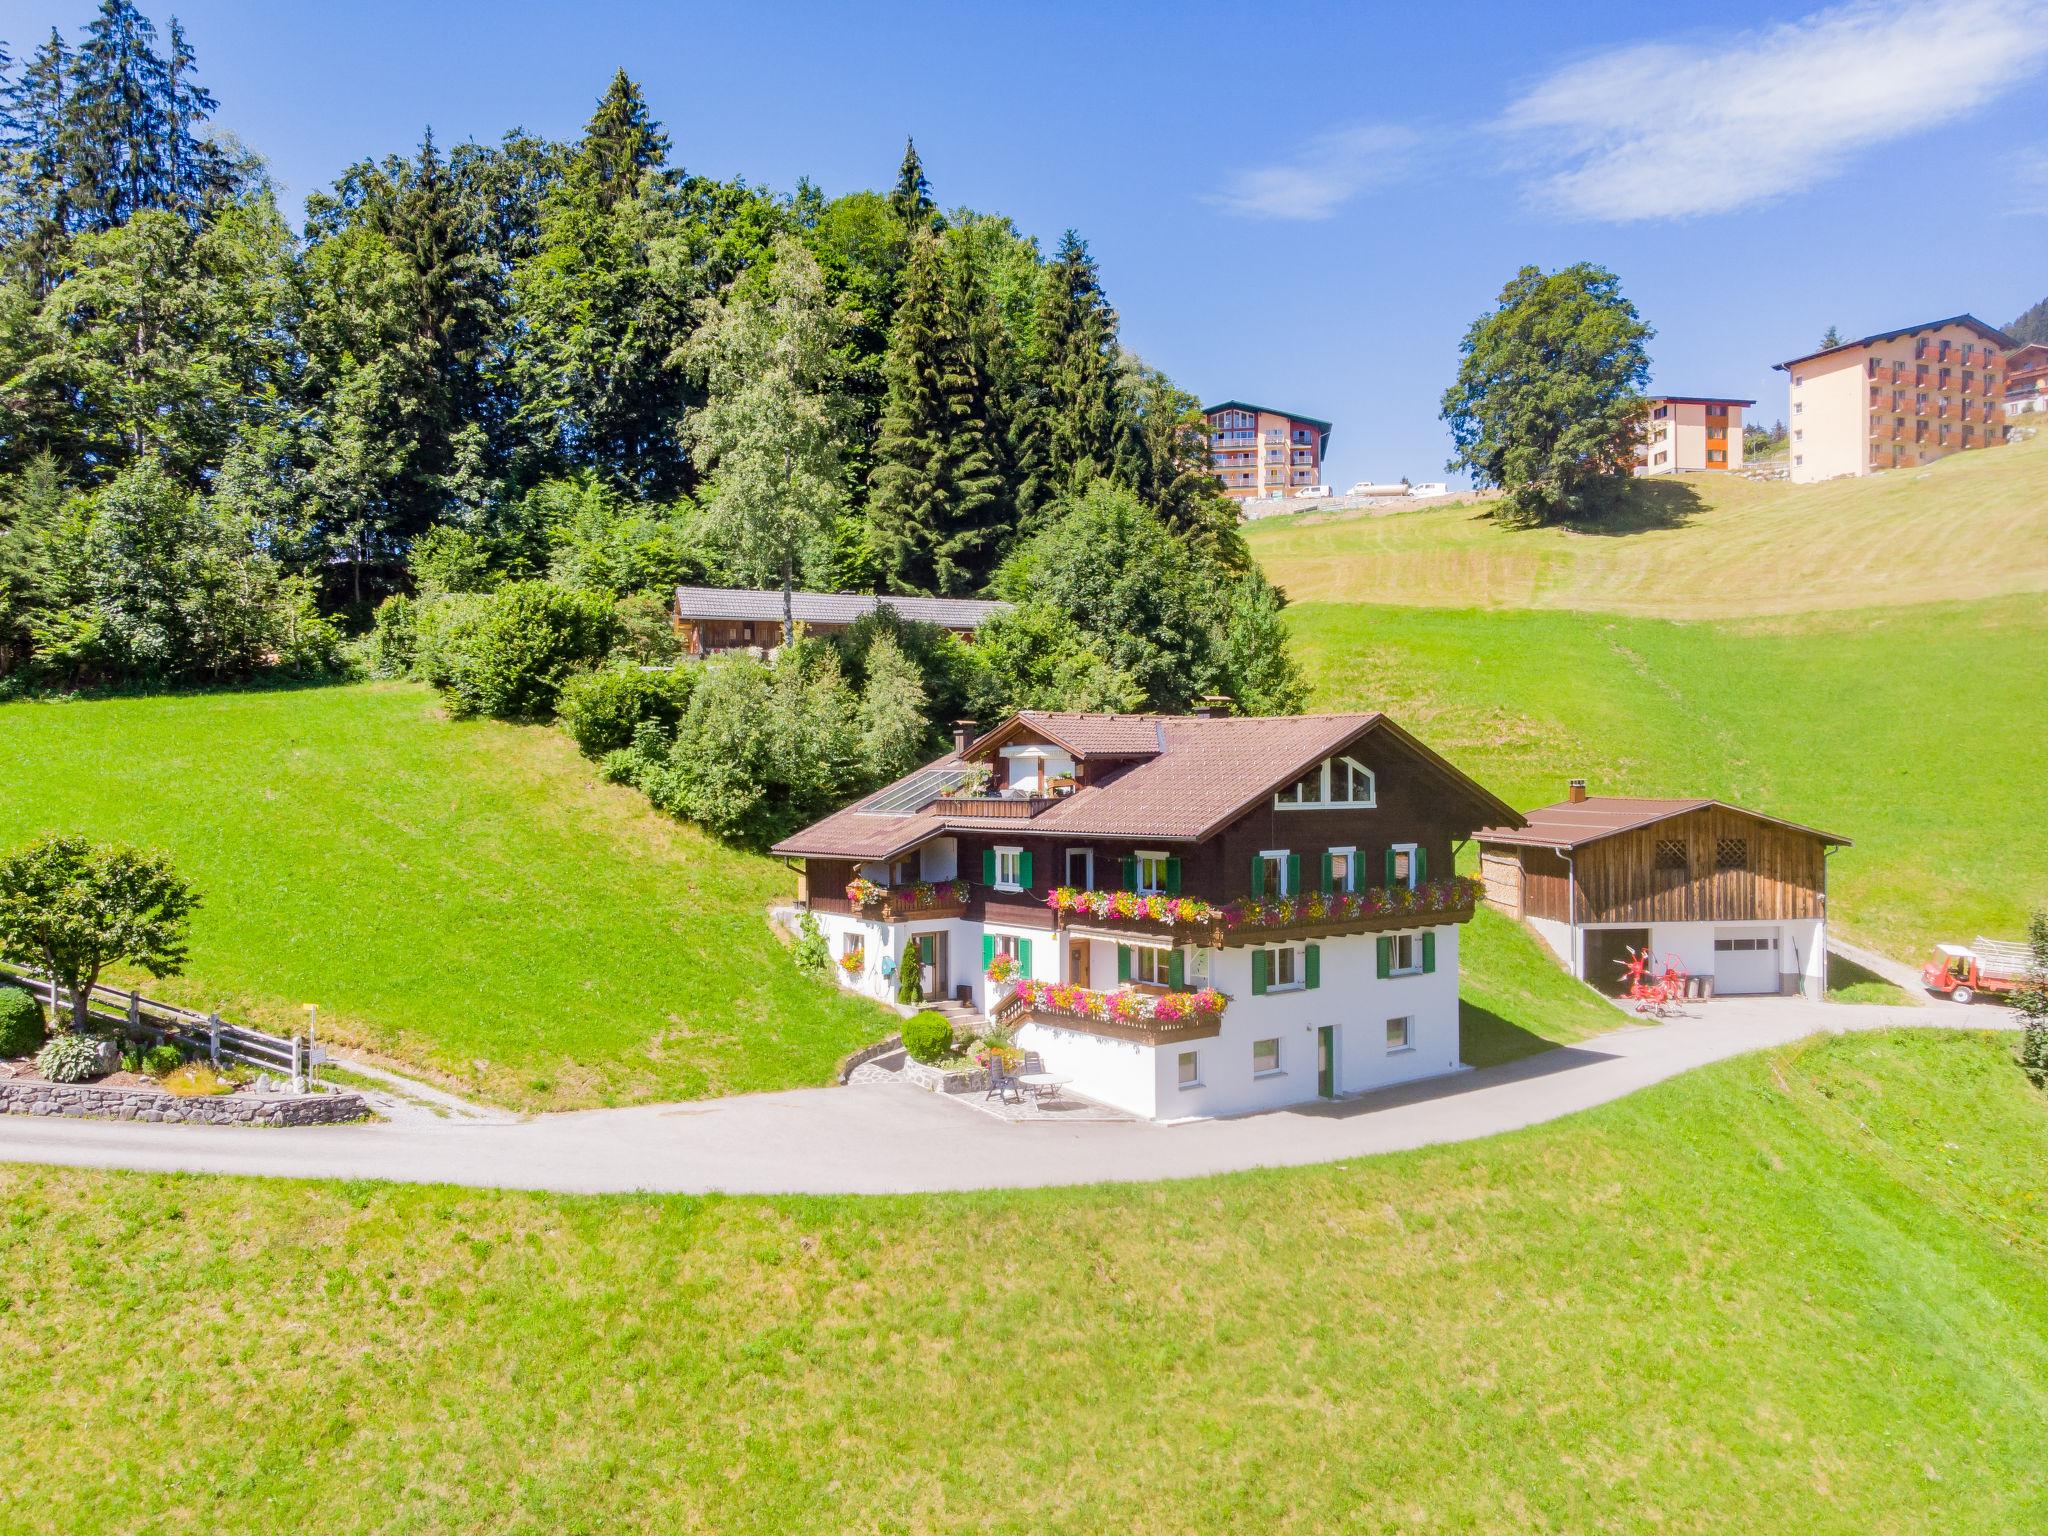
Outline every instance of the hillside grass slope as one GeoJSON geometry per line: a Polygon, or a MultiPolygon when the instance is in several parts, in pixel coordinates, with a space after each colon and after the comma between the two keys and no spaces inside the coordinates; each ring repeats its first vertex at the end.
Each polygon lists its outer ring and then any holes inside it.
{"type": "Polygon", "coordinates": [[[1721,1064],[1586,1114],[1502,1138],[1397,1156],[1167,1185],[889,1199],[572,1198],[448,1189],[0,1169],[0,1413],[10,1447],[0,1526],[10,1532],[807,1531],[1411,1531],[2003,1536],[2048,1525],[2039,1428],[2048,1412],[2048,1112],[1998,1039],[1933,1031],[1828,1038],[1721,1064]]]}
{"type": "Polygon", "coordinates": [[[1339,601],[1461,608],[1569,609],[1679,618],[1721,618],[1861,609],[2048,592],[2048,436],[1953,456],[1923,468],[1803,486],[1718,475],[1652,477],[1633,481],[1621,516],[1595,529],[1507,530],[1474,504],[1392,513],[1309,513],[1258,521],[1246,533],[1266,573],[1297,602],[1339,601]]]}
{"type": "Polygon", "coordinates": [[[424,686],[383,684],[0,705],[0,848],[49,830],[125,839],[168,850],[202,892],[187,976],[146,989],[245,1022],[299,1028],[303,1003],[318,1003],[322,1035],[356,1044],[499,1101],[540,1109],[694,1097],[830,1081],[839,1057],[894,1028],[893,1015],[798,974],[765,920],[768,903],[792,895],[792,876],[775,861],[729,849],[651,810],[634,791],[604,785],[560,731],[446,720],[424,686]]]}

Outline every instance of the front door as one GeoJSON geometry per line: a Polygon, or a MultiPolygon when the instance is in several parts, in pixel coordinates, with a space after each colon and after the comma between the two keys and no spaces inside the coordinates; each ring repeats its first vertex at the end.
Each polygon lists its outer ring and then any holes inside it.
{"type": "Polygon", "coordinates": [[[1321,1026],[1318,1031],[1318,1094],[1326,1098],[1335,1098],[1336,1092],[1334,1026],[1321,1026]]]}
{"type": "Polygon", "coordinates": [[[1068,980],[1070,985],[1086,988],[1090,986],[1090,942],[1082,939],[1072,939],[1069,944],[1068,980]]]}
{"type": "Polygon", "coordinates": [[[916,935],[915,942],[923,997],[927,1000],[935,1000],[943,997],[948,984],[947,977],[945,933],[932,932],[916,935]]]}

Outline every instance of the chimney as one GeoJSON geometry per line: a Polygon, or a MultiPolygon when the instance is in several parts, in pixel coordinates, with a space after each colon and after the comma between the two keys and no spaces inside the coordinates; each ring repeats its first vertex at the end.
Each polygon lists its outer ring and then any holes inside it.
{"type": "Polygon", "coordinates": [[[1196,719],[1214,719],[1228,717],[1232,712],[1233,702],[1229,696],[1219,695],[1205,695],[1200,697],[1192,713],[1196,719]]]}
{"type": "Polygon", "coordinates": [[[1568,781],[1568,802],[1574,804],[1583,803],[1587,798],[1587,781],[1583,778],[1573,778],[1568,781]]]}
{"type": "Polygon", "coordinates": [[[953,722],[953,735],[956,754],[963,754],[968,746],[977,736],[977,722],[972,719],[960,719],[953,722]]]}

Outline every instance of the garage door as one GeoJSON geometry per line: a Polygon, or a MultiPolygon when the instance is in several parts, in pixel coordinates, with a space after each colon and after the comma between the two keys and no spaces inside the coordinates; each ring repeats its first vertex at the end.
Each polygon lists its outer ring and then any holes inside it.
{"type": "Polygon", "coordinates": [[[1774,994],[1779,990],[1778,934],[1774,931],[1765,932],[1717,930],[1715,941],[1715,991],[1717,995],[1774,994]]]}

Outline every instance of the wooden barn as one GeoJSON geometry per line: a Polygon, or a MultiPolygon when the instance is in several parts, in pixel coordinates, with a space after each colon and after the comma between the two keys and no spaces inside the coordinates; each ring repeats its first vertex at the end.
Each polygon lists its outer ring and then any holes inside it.
{"type": "Polygon", "coordinates": [[[1674,961],[1692,977],[1697,995],[1800,994],[1819,999],[1826,985],[1827,857],[1849,839],[1715,800],[1590,796],[1576,779],[1566,801],[1528,812],[1526,826],[1477,832],[1486,902],[1537,931],[1577,976],[1606,991],[1618,991],[1630,950],[1653,952],[1657,965],[1674,961]]]}

